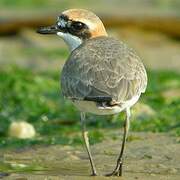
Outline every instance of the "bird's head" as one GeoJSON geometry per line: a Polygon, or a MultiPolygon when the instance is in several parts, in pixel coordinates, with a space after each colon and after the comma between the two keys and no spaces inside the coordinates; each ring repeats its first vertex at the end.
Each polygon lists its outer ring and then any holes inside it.
{"type": "Polygon", "coordinates": [[[71,51],[78,47],[81,43],[88,39],[101,36],[107,36],[107,34],[103,24],[99,17],[97,16],[93,13],[87,10],[79,9],[71,9],[66,11],[65,11],[59,15],[55,24],[51,26],[47,27],[43,27],[39,28],[37,32],[41,34],[56,34],[61,37],[62,37],[69,47],[71,51]]]}

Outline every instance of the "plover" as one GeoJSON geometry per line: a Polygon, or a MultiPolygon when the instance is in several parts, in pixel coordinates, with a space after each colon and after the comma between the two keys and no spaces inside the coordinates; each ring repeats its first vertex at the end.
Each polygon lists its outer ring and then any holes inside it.
{"type": "Polygon", "coordinates": [[[65,64],[61,73],[61,87],[63,95],[72,101],[75,106],[79,109],[81,113],[82,133],[90,162],[92,171],[92,175],[97,175],[95,165],[91,154],[87,131],[85,124],[85,113],[91,113],[99,115],[106,115],[119,113],[125,110],[126,114],[126,117],[124,125],[124,129],[122,145],[118,159],[115,168],[110,175],[122,176],[123,154],[128,132],[130,123],[130,109],[138,100],[141,94],[144,93],[147,85],[147,73],[141,60],[134,50],[130,48],[123,42],[113,38],[109,37],[100,18],[90,11],[81,9],[70,9],[61,13],[58,17],[55,25],[47,27],[42,27],[38,29],[38,32],[42,34],[56,34],[65,40],[70,50],[70,54],[65,64]]]}

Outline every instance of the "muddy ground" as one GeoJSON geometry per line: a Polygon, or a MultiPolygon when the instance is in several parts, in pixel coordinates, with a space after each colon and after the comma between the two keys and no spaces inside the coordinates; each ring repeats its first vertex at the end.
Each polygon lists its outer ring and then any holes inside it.
{"type": "MultiPolygon", "coordinates": [[[[120,137],[113,140],[110,138],[103,142],[92,146],[92,151],[99,176],[95,177],[90,177],[90,168],[88,159],[84,148],[82,147],[60,146],[36,147],[29,149],[28,148],[17,151],[1,152],[1,156],[3,159],[3,163],[12,167],[20,172],[13,173],[13,169],[4,179],[11,180],[15,179],[20,180],[24,179],[42,180],[46,179],[50,180],[63,179],[67,180],[82,179],[82,180],[89,179],[116,179],[116,177],[103,177],[103,175],[113,170],[120,146],[120,138],[122,134],[116,130],[116,131],[107,132],[107,137],[120,137]]],[[[126,149],[123,178],[118,179],[131,180],[135,179],[144,180],[180,180],[180,139],[166,134],[142,133],[130,133],[126,149]]]]}

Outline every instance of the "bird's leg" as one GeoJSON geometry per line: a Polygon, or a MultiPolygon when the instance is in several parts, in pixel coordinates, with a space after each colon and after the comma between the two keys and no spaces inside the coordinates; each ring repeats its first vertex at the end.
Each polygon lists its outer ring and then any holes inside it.
{"type": "Polygon", "coordinates": [[[126,110],[126,119],[124,125],[124,131],[122,144],[121,149],[117,162],[116,166],[112,173],[106,175],[109,176],[122,176],[122,172],[123,160],[123,155],[126,142],[129,128],[130,123],[129,118],[130,120],[130,110],[128,107],[126,110]]]}
{"type": "Polygon", "coordinates": [[[92,157],[90,149],[88,134],[88,131],[86,131],[85,118],[85,113],[83,112],[82,111],[81,116],[82,131],[83,138],[85,143],[86,148],[89,158],[91,166],[92,172],[92,176],[96,176],[97,175],[96,170],[92,157]]]}

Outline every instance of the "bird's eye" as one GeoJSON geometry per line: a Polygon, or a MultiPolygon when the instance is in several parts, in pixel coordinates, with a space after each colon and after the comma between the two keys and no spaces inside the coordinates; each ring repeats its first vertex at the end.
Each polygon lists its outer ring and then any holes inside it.
{"type": "Polygon", "coordinates": [[[71,26],[74,30],[78,30],[78,31],[83,29],[84,25],[83,23],[79,22],[73,22],[71,26]]]}

